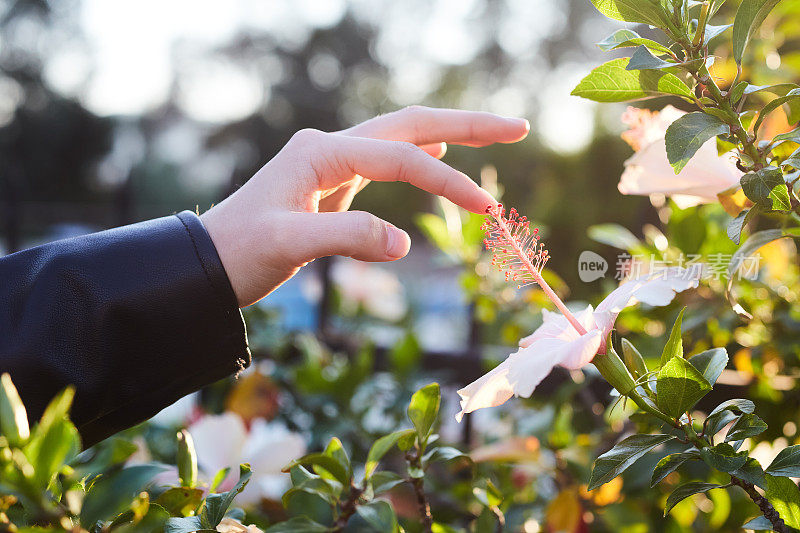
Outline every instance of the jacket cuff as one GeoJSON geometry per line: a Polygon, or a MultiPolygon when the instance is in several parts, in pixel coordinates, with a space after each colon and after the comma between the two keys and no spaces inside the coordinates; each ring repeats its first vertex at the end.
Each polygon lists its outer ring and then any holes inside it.
{"type": "Polygon", "coordinates": [[[198,216],[189,210],[176,215],[146,222],[128,228],[148,227],[143,237],[150,241],[148,256],[152,257],[160,252],[164,257],[150,261],[149,268],[161,268],[160,274],[150,273],[157,281],[150,296],[143,307],[150,308],[149,318],[139,317],[139,334],[154,336],[151,341],[143,339],[139,348],[150,352],[141,354],[141,364],[127,376],[117,377],[124,383],[127,378],[127,394],[116,395],[113,407],[78,425],[86,446],[147,419],[182,397],[207,385],[241,371],[252,363],[244,321],[234,292],[212,240],[198,216]]]}

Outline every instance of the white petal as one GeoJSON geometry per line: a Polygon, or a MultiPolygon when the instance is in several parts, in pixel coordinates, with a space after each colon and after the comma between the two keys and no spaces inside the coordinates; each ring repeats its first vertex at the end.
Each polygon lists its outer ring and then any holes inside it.
{"type": "Polygon", "coordinates": [[[604,334],[608,334],[614,321],[621,310],[638,302],[642,302],[652,306],[661,306],[666,305],[672,301],[677,293],[697,286],[702,272],[692,269],[686,269],[678,267],[672,267],[654,272],[640,278],[627,281],[609,294],[598,306],[594,314],[596,323],[602,329],[604,334]]]}
{"type": "Polygon", "coordinates": [[[194,441],[199,466],[208,477],[214,476],[221,468],[230,467],[236,472],[242,456],[242,452],[247,436],[246,428],[243,421],[236,413],[226,413],[221,415],[208,415],[191,425],[188,429],[194,441]]]}
{"type": "Polygon", "coordinates": [[[604,338],[602,330],[595,329],[588,332],[574,341],[564,348],[564,352],[561,358],[560,366],[573,370],[579,369],[591,362],[594,357],[597,353],[604,338]]]}
{"type": "Polygon", "coordinates": [[[618,188],[621,193],[644,195],[659,193],[670,195],[678,195],[682,205],[717,202],[716,194],[739,182],[742,172],[737,169],[733,160],[727,155],[719,156],[716,147],[716,139],[712,139],[703,145],[692,159],[677,176],[667,160],[665,144],[663,137],[644,147],[625,162],[625,169],[619,183],[618,188]]]}
{"type": "Polygon", "coordinates": [[[542,380],[559,364],[568,368],[579,368],[591,361],[601,345],[602,333],[594,328],[585,335],[569,339],[553,337],[542,338],[512,354],[494,369],[458,392],[461,397],[461,410],[455,417],[460,422],[464,414],[481,408],[501,405],[513,396],[529,397],[542,380]]]}
{"type": "MultiPolygon", "coordinates": [[[[535,341],[546,338],[560,338],[566,340],[575,339],[580,335],[577,331],[562,314],[553,312],[547,310],[543,310],[543,324],[530,335],[524,338],[519,341],[519,346],[524,348],[529,346],[535,341]]],[[[595,328],[593,309],[591,304],[581,311],[575,314],[576,319],[587,331],[595,328]]]]}
{"type": "Polygon", "coordinates": [[[465,387],[457,391],[461,399],[461,411],[456,414],[456,420],[460,422],[465,414],[481,408],[497,406],[502,404],[513,396],[513,388],[507,379],[510,362],[513,356],[509,357],[488,373],[465,387]]]}

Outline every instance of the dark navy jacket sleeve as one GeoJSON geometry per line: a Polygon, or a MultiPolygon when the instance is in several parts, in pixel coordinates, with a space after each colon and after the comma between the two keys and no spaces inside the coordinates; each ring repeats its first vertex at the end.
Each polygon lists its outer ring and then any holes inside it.
{"type": "Polygon", "coordinates": [[[215,248],[199,218],[188,210],[179,214],[85,236],[55,242],[0,258],[0,372],[9,372],[22,397],[32,421],[39,417],[50,399],[69,383],[77,387],[72,416],[87,446],[146,419],[184,395],[246,367],[251,362],[244,325],[234,293],[215,248]]]}

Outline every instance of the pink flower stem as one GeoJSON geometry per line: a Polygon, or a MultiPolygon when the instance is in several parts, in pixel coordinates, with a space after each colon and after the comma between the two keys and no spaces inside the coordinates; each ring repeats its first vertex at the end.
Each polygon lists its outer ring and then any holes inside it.
{"type": "Polygon", "coordinates": [[[515,255],[522,261],[523,265],[540,287],[545,294],[561,312],[580,335],[585,335],[587,331],[574,316],[555,292],[547,283],[542,276],[539,270],[536,269],[526,253],[524,252],[518,239],[514,237],[502,217],[494,217],[498,225],[504,233],[508,243],[514,248],[515,255]]]}

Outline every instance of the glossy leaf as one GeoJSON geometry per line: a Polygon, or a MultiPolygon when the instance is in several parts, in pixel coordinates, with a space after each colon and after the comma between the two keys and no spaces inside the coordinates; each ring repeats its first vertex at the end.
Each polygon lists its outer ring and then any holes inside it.
{"type": "Polygon", "coordinates": [[[588,489],[592,490],[610,481],[622,473],[644,454],[656,447],[675,438],[671,435],[658,435],[636,434],[621,441],[610,450],[598,457],[594,464],[591,474],[588,489]]]}
{"type": "Polygon", "coordinates": [[[30,429],[25,408],[16,388],[13,384],[9,373],[3,373],[0,377],[0,432],[8,441],[12,445],[19,445],[30,437],[30,429]]]}
{"type": "Polygon", "coordinates": [[[765,18],[773,8],[777,5],[780,0],[743,0],[739,7],[735,17],[733,33],[733,56],[736,62],[741,64],[744,52],[751,38],[756,32],[765,18]]]}
{"type": "Polygon", "coordinates": [[[209,526],[213,528],[217,526],[224,516],[236,496],[242,491],[249,481],[252,475],[249,463],[244,463],[240,465],[240,472],[239,479],[234,487],[229,491],[222,493],[208,495],[204,505],[201,517],[205,525],[209,526]]]}
{"type": "Polygon", "coordinates": [[[653,55],[646,46],[642,45],[638,47],[630,58],[628,63],[625,69],[631,71],[635,70],[660,69],[675,67],[676,63],[659,58],[653,55]]]}
{"type": "Polygon", "coordinates": [[[766,475],[766,485],[765,496],[775,509],[786,525],[795,529],[800,529],[800,491],[794,481],[786,477],[766,475]]]}
{"type": "Polygon", "coordinates": [[[571,94],[599,102],[619,102],[649,98],[667,95],[674,95],[689,98],[693,97],[691,90],[686,84],[673,74],[661,71],[648,70],[640,71],[627,71],[628,58],[620,58],[608,62],[597,67],[577,85],[571,94]]]}
{"type": "Polygon", "coordinates": [[[685,306],[679,313],[674,323],[669,337],[662,352],[660,363],[660,367],[662,367],[671,359],[675,357],[683,358],[683,348],[681,335],[682,333],[682,320],[685,309],[685,306]]]}
{"type": "Polygon", "coordinates": [[[325,533],[334,531],[334,529],[318,523],[305,516],[297,516],[286,521],[275,524],[266,529],[263,533],[325,533]]]}
{"type": "Polygon", "coordinates": [[[397,444],[398,440],[410,434],[414,435],[414,430],[409,429],[397,431],[382,437],[375,441],[369,451],[365,465],[365,471],[364,478],[369,479],[375,471],[379,462],[390,449],[397,444]]]}
{"type": "Polygon", "coordinates": [[[80,516],[81,524],[87,527],[91,527],[99,520],[108,520],[122,512],[145,487],[152,483],[154,477],[166,468],[159,465],[137,465],[125,468],[113,474],[101,477],[92,487],[84,499],[80,516]]]}
{"type": "Polygon", "coordinates": [[[306,465],[314,467],[319,467],[329,473],[344,486],[349,486],[350,482],[350,477],[344,466],[334,458],[323,453],[312,453],[293,461],[282,470],[287,473],[294,467],[298,465],[306,465]]]}
{"type": "Polygon", "coordinates": [[[757,415],[750,413],[745,413],[740,416],[730,429],[725,438],[725,442],[736,441],[755,436],[760,434],[768,428],[767,424],[757,415]]]}
{"type": "Polygon", "coordinates": [[[676,174],[680,173],[704,143],[718,135],[724,135],[730,133],[730,127],[719,118],[702,112],[693,112],[682,116],[676,120],[668,127],[665,137],[665,141],[668,159],[676,174]]]}
{"type": "Polygon", "coordinates": [[[620,29],[596,45],[603,51],[609,51],[615,49],[631,47],[645,46],[651,51],[659,55],[667,55],[672,53],[669,48],[657,42],[650,39],[642,38],[639,34],[632,30],[628,29],[620,29]]]}
{"type": "Polygon", "coordinates": [[[671,416],[677,418],[694,406],[696,402],[704,396],[712,389],[711,385],[695,367],[681,357],[673,357],[658,372],[656,385],[657,395],[657,404],[660,409],[671,416]]]}
{"type": "Polygon", "coordinates": [[[360,505],[355,509],[358,515],[379,532],[391,533],[398,530],[398,524],[396,515],[392,507],[388,502],[380,500],[376,500],[364,505],[360,505]]]}
{"type": "Polygon", "coordinates": [[[620,21],[640,23],[656,26],[661,26],[665,24],[665,18],[667,16],[664,5],[658,0],[592,0],[592,4],[605,16],[620,21]]]}
{"type": "Polygon", "coordinates": [[[800,444],[787,447],[780,451],[771,464],[767,467],[766,472],[775,476],[800,477],[800,444]]]}
{"type": "Polygon", "coordinates": [[[766,210],[786,210],[791,208],[791,204],[786,183],[780,170],[774,167],[768,167],[751,173],[745,174],[740,181],[742,189],[748,198],[755,203],[762,205],[766,210]]]}
{"type": "Polygon", "coordinates": [[[408,417],[414,426],[421,441],[427,439],[431,432],[438,413],[441,399],[439,383],[432,383],[413,393],[408,409],[408,417]]]}
{"type": "Polygon", "coordinates": [[[697,354],[688,359],[688,360],[698,371],[702,373],[705,379],[712,385],[715,383],[727,365],[729,358],[725,348],[714,348],[697,354]]]}
{"type": "Polygon", "coordinates": [[[371,476],[370,481],[374,495],[376,495],[387,491],[406,481],[396,473],[388,471],[379,471],[381,472],[376,472],[371,476]]]}
{"type": "Polygon", "coordinates": [[[701,458],[711,467],[723,472],[729,473],[738,470],[744,466],[748,458],[747,452],[736,452],[730,444],[722,443],[712,447],[700,449],[701,458]]]}
{"type": "Polygon", "coordinates": [[[665,507],[664,516],[666,516],[674,506],[684,499],[698,493],[703,493],[716,488],[720,488],[721,485],[711,483],[697,482],[689,482],[678,487],[668,496],[665,507]]]}
{"type": "Polygon", "coordinates": [[[681,465],[690,460],[698,459],[701,456],[697,450],[688,450],[690,451],[676,453],[666,456],[659,461],[654,469],[651,477],[650,486],[653,487],[671,473],[677,470],[681,465]]]}

